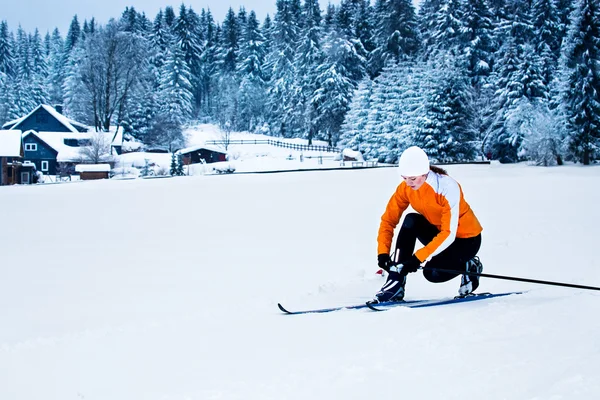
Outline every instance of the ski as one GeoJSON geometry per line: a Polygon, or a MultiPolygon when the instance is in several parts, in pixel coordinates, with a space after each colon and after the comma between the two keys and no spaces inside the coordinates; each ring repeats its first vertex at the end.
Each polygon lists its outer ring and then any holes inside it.
{"type": "Polygon", "coordinates": [[[444,299],[422,300],[408,300],[397,302],[392,302],[374,303],[370,301],[365,303],[360,304],[325,308],[296,311],[291,311],[287,309],[279,302],[277,307],[284,313],[290,315],[321,313],[326,313],[344,310],[353,310],[366,309],[374,311],[384,311],[396,307],[421,308],[461,303],[507,296],[521,294],[525,292],[504,292],[502,293],[484,293],[472,294],[462,297],[448,298],[444,299]]]}
{"type": "MultiPolygon", "coordinates": [[[[348,309],[349,310],[364,309],[369,307],[368,303],[364,303],[353,305],[342,306],[327,308],[313,309],[297,311],[291,311],[287,309],[280,303],[278,303],[278,308],[284,313],[290,315],[304,314],[319,313],[327,313],[331,312],[344,310],[348,309]]],[[[401,305],[414,302],[419,302],[419,300],[411,300],[413,301],[390,302],[379,303],[378,306],[383,307],[388,306],[401,305]]]]}
{"type": "Polygon", "coordinates": [[[413,303],[405,304],[400,303],[394,304],[377,303],[367,302],[367,306],[370,310],[377,311],[383,311],[398,306],[403,306],[411,308],[421,308],[446,305],[462,303],[507,296],[512,295],[517,295],[525,292],[486,293],[474,293],[464,296],[458,296],[453,298],[430,300],[426,300],[418,301],[413,303]]]}

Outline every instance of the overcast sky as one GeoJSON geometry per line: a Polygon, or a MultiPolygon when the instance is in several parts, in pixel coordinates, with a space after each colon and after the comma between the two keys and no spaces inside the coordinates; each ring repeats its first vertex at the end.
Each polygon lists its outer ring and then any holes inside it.
{"type": "MultiPolygon", "coordinates": [[[[78,16],[80,24],[94,17],[98,23],[104,24],[111,18],[118,18],[127,6],[132,6],[139,12],[145,12],[146,16],[152,21],[160,9],[170,5],[174,8],[177,14],[182,1],[165,0],[11,0],[2,0],[3,5],[0,9],[0,19],[8,22],[9,30],[15,32],[20,24],[25,31],[32,33],[37,27],[43,35],[57,27],[64,38],[66,34],[70,23],[74,15],[78,16]]],[[[240,6],[244,6],[248,13],[253,9],[261,22],[268,13],[273,17],[276,7],[276,0],[196,0],[183,2],[187,6],[191,6],[198,14],[202,8],[211,10],[213,16],[217,22],[222,22],[230,6],[237,13],[240,6]]],[[[321,7],[324,11],[328,3],[339,4],[339,0],[320,0],[321,7]]]]}

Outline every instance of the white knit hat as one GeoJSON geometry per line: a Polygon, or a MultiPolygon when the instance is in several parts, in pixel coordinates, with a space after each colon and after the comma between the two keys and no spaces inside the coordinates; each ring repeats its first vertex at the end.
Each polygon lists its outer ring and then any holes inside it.
{"type": "Polygon", "coordinates": [[[405,150],[400,157],[398,166],[400,175],[406,177],[414,177],[426,174],[430,169],[429,159],[426,153],[420,148],[416,146],[412,146],[405,150]]]}

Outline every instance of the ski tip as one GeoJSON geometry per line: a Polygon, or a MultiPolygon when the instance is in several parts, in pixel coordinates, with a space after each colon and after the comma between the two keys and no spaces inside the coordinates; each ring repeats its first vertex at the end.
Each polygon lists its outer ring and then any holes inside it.
{"type": "Polygon", "coordinates": [[[286,309],[279,303],[277,304],[279,309],[283,312],[287,314],[292,314],[292,312],[291,312],[286,309]]]}

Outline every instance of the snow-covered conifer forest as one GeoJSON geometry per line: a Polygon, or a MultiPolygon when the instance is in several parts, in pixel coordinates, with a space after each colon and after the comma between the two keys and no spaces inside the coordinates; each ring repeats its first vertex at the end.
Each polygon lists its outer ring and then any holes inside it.
{"type": "Polygon", "coordinates": [[[327,140],[331,145],[361,150],[366,158],[393,163],[402,149],[418,143],[437,161],[471,160],[485,157],[506,162],[530,160],[545,166],[571,161],[589,164],[600,158],[600,0],[424,0],[417,10],[410,0],[344,0],[321,11],[317,0],[276,0],[277,12],[260,22],[252,10],[230,10],[223,21],[216,21],[209,11],[182,4],[177,11],[168,6],[152,17],[130,7],[104,25],[74,17],[68,32],[28,32],[5,21],[0,22],[0,124],[23,116],[40,104],[63,104],[65,115],[103,131],[114,125],[122,125],[130,137],[150,146],[181,146],[183,126],[200,122],[214,122],[233,130],[265,133],[276,137],[327,140]]]}

